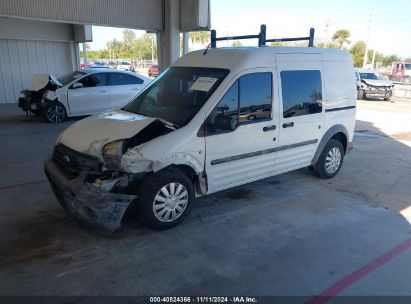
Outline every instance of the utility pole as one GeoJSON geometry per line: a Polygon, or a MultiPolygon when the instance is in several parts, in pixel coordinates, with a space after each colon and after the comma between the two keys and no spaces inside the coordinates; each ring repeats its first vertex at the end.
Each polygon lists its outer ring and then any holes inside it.
{"type": "Polygon", "coordinates": [[[330,24],[330,20],[329,18],[326,22],[325,27],[325,44],[324,46],[326,49],[328,41],[328,36],[330,24]]]}
{"type": "Polygon", "coordinates": [[[374,64],[376,55],[376,51],[374,48],[373,52],[373,56],[372,59],[371,68],[374,69],[374,64]]]}
{"type": "Polygon", "coordinates": [[[366,48],[363,63],[363,68],[365,68],[367,63],[368,57],[369,42],[371,30],[372,22],[373,12],[373,8],[371,8],[369,20],[368,29],[368,33],[366,43],[366,48]]]}
{"type": "Polygon", "coordinates": [[[187,32],[183,32],[183,50],[182,48],[183,55],[187,54],[189,50],[189,33],[187,32]]]}
{"type": "Polygon", "coordinates": [[[83,48],[83,62],[86,67],[87,64],[87,50],[86,43],[84,43],[82,44],[83,48]]]}

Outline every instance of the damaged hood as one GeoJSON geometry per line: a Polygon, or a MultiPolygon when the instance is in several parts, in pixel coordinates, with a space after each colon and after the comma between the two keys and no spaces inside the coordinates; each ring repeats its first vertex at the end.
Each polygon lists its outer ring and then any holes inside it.
{"type": "Polygon", "coordinates": [[[115,110],[88,117],[74,124],[64,131],[59,137],[58,142],[63,144],[77,151],[101,158],[101,150],[104,145],[110,142],[123,139],[131,138],[155,120],[155,118],[148,117],[120,110],[115,110]]]}
{"type": "Polygon", "coordinates": [[[50,80],[60,87],[62,87],[63,86],[59,80],[53,75],[49,74],[37,74],[39,75],[34,75],[31,80],[30,90],[34,91],[38,91],[44,88],[50,81],[50,80]]]}
{"type": "Polygon", "coordinates": [[[372,86],[379,87],[391,86],[394,84],[390,81],[382,80],[366,79],[362,79],[363,82],[367,84],[372,86]]]}

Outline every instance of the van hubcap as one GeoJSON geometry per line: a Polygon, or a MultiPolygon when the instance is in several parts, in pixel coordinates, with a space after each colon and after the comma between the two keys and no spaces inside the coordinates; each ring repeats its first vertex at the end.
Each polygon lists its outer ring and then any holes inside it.
{"type": "Polygon", "coordinates": [[[59,106],[51,106],[47,111],[47,119],[52,122],[59,122],[63,121],[65,113],[64,114],[64,109],[59,106]]]}
{"type": "Polygon", "coordinates": [[[162,187],[157,193],[154,199],[153,204],[153,211],[155,216],[159,221],[164,222],[170,222],[174,221],[180,217],[184,212],[187,207],[188,203],[188,192],[186,188],[182,184],[178,183],[169,183],[162,187]]]}
{"type": "Polygon", "coordinates": [[[336,147],[335,147],[331,149],[328,154],[325,161],[325,168],[327,172],[327,173],[331,174],[335,173],[338,169],[341,163],[341,157],[342,157],[340,149],[336,147]]]}

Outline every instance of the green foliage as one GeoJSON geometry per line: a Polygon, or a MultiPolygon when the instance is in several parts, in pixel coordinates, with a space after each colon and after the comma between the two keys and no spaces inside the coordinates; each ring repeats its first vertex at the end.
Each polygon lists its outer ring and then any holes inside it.
{"type": "Polygon", "coordinates": [[[401,59],[398,56],[393,54],[394,55],[389,55],[384,57],[383,62],[383,66],[391,66],[394,61],[398,61],[401,59]]]}
{"type": "Polygon", "coordinates": [[[244,45],[239,41],[235,40],[237,41],[233,41],[231,44],[232,47],[240,47],[244,45]]]}
{"type": "Polygon", "coordinates": [[[361,41],[358,41],[351,47],[350,52],[352,55],[355,68],[356,67],[362,67],[363,62],[366,48],[366,44],[365,42],[360,40],[361,41]]]}
{"type": "Polygon", "coordinates": [[[341,48],[334,42],[321,42],[323,41],[320,42],[315,44],[315,47],[322,48],[341,48]]]}
{"type": "MultiPolygon", "coordinates": [[[[106,44],[106,48],[101,50],[89,50],[89,47],[86,46],[87,50],[88,58],[99,59],[128,59],[126,60],[144,59],[148,60],[151,59],[152,53],[152,45],[154,49],[154,59],[157,59],[157,52],[156,39],[154,34],[144,34],[141,38],[137,38],[135,32],[130,30],[123,30],[123,39],[121,40],[114,39],[110,41],[106,44]]],[[[83,56],[83,52],[81,50],[80,54],[81,58],[83,56]]]]}
{"type": "Polygon", "coordinates": [[[197,31],[193,32],[190,32],[189,35],[190,39],[193,44],[195,43],[199,43],[204,44],[208,41],[210,40],[210,33],[207,31],[197,31]]]}
{"type": "Polygon", "coordinates": [[[332,41],[335,42],[340,49],[342,48],[344,44],[350,44],[350,39],[349,41],[350,36],[350,32],[348,30],[344,29],[339,29],[341,30],[337,30],[332,37],[332,41]]]}

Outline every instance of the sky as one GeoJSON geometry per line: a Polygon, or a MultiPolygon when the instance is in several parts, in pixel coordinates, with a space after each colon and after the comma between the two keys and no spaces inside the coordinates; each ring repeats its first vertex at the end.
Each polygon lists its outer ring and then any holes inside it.
{"type": "MultiPolygon", "coordinates": [[[[386,55],[395,54],[405,58],[411,57],[411,4],[410,0],[397,0],[392,2],[385,0],[313,0],[309,1],[293,0],[211,0],[211,22],[212,28],[217,30],[217,36],[249,34],[257,34],[261,23],[267,24],[267,38],[276,37],[283,37],[308,36],[309,28],[314,27],[316,31],[316,37],[330,40],[334,32],[339,29],[348,29],[351,33],[350,41],[367,40],[370,17],[372,10],[372,19],[369,43],[369,47],[386,55]],[[329,24],[327,35],[327,25],[329,24]]],[[[93,41],[91,45],[91,49],[103,49],[108,41],[114,38],[121,39],[123,29],[117,28],[93,27],[93,41]]],[[[257,41],[246,41],[244,45],[252,45],[257,41]]],[[[136,31],[138,36],[142,35],[145,31],[136,31]]]]}

